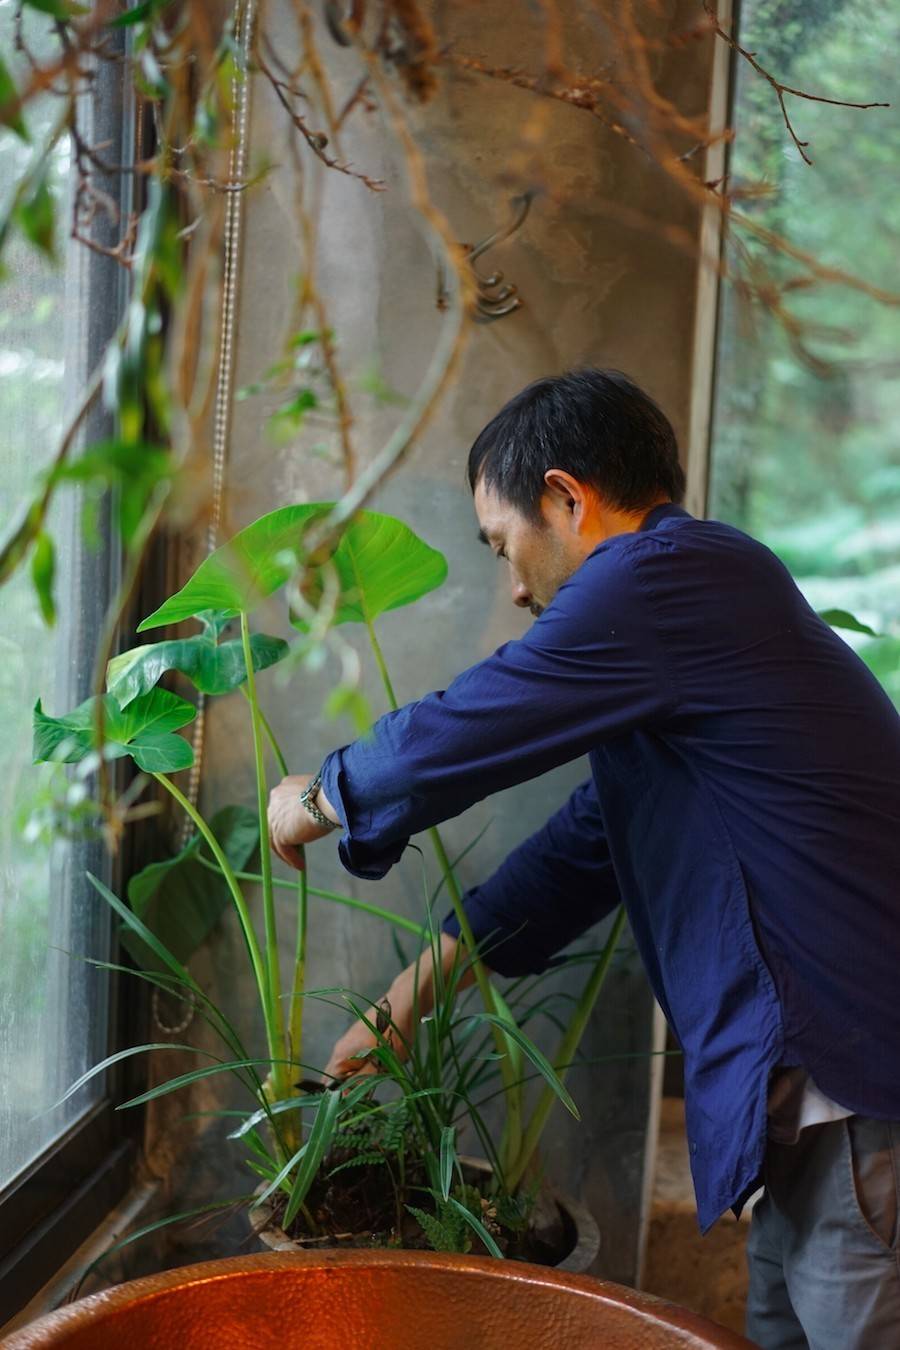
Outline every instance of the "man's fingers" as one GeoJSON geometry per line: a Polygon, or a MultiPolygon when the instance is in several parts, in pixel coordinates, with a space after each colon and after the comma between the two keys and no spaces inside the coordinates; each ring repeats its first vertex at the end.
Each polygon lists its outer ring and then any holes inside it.
{"type": "Polygon", "coordinates": [[[305,871],[305,860],[302,851],[298,846],[286,844],[281,846],[281,851],[279,855],[289,866],[299,871],[305,871]]]}
{"type": "Polygon", "coordinates": [[[271,848],[282,862],[295,870],[301,871],[306,869],[304,856],[299,846],[279,843],[270,833],[269,842],[271,848]]]}
{"type": "Polygon", "coordinates": [[[371,1059],[355,1059],[351,1057],[338,1059],[329,1063],[322,1075],[322,1080],[327,1084],[355,1075],[375,1075],[378,1071],[378,1064],[371,1059]]]}

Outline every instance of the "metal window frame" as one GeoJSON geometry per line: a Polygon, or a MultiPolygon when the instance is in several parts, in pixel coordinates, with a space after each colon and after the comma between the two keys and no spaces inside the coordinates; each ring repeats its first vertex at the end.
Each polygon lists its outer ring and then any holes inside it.
{"type": "MultiPolygon", "coordinates": [[[[143,1124],[143,1112],[116,1113],[114,1103],[142,1090],[146,1069],[137,1059],[124,1061],[107,1072],[103,1096],[0,1192],[0,1327],[14,1316],[98,1225],[131,1185],[143,1124]]],[[[76,393],[95,367],[118,324],[127,299],[128,278],[115,260],[70,242],[67,260],[66,289],[74,283],[80,304],[65,306],[70,326],[65,338],[67,391],[76,393]],[[71,327],[73,313],[78,319],[77,335],[71,327]]],[[[117,583],[122,558],[115,547],[79,555],[73,586],[82,621],[74,630],[67,654],[83,699],[91,693],[96,637],[107,600],[117,583]]],[[[104,157],[113,164],[130,162],[136,142],[135,110],[123,87],[121,62],[103,62],[78,113],[87,140],[105,144],[104,157]]],[[[119,979],[110,973],[107,1021],[109,1052],[137,1041],[145,1015],[145,1001],[140,995],[123,998],[119,979]]],[[[99,843],[79,849],[77,862],[103,876],[115,888],[128,873],[134,855],[119,856],[114,866],[99,843]]],[[[103,439],[115,433],[110,415],[96,402],[83,421],[80,435],[83,444],[103,439]]],[[[131,209],[136,175],[124,174],[99,183],[126,211],[131,209]]],[[[95,238],[107,227],[112,242],[113,224],[95,221],[95,238]]],[[[110,952],[115,950],[114,929],[109,924],[110,952]]]]}
{"type": "MultiPolygon", "coordinates": [[[[721,269],[725,239],[722,213],[714,204],[704,207],[701,219],[693,346],[692,376],[686,470],[687,482],[685,505],[694,516],[703,517],[707,514],[712,450],[711,441],[714,412],[723,293],[721,269]]],[[[709,127],[713,134],[733,125],[738,55],[719,38],[714,56],[709,101],[709,127]]],[[[730,172],[731,143],[721,139],[706,151],[703,179],[709,183],[724,177],[730,172]]],[[[741,15],[740,0],[718,0],[716,10],[719,21],[725,30],[738,34],[741,15]]]]}

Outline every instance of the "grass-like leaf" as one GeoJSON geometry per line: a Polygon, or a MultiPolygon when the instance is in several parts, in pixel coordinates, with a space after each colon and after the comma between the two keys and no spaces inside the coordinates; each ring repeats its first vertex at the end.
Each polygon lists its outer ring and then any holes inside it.
{"type": "Polygon", "coordinates": [[[448,1205],[455,1209],[481,1240],[490,1254],[498,1259],[504,1259],[504,1255],[494,1239],[482,1222],[454,1197],[450,1196],[447,1200],[448,1205]]]}
{"type": "MultiPolygon", "coordinates": [[[[193,1083],[224,1072],[236,1072],[240,1069],[259,1066],[267,1069],[274,1063],[294,1063],[286,1060],[274,1061],[266,1057],[250,1057],[236,1060],[222,1061],[177,1076],[119,1105],[116,1110],[125,1110],[165,1096],[193,1083]]],[[[180,1047],[195,1049],[195,1053],[210,1054],[191,1047],[180,1047]]],[[[301,1067],[315,1071],[308,1064],[301,1067]]]]}
{"type": "Polygon", "coordinates": [[[283,1225],[286,1229],[292,1222],[305,1200],[314,1179],[331,1143],[343,1105],[340,1090],[326,1092],[319,1099],[319,1105],[302,1160],[295,1176],[284,1215],[283,1225]]]}
{"type": "Polygon", "coordinates": [[[452,1181],[453,1170],[456,1163],[456,1154],[455,1141],[456,1131],[453,1125],[443,1126],[441,1133],[440,1152],[440,1185],[442,1197],[445,1201],[449,1198],[449,1194],[452,1181]]]}
{"type": "Polygon", "coordinates": [[[532,1041],[515,1025],[498,1016],[484,1012],[472,1014],[473,1021],[488,1021],[498,1026],[508,1039],[516,1041],[526,1056],[534,1065],[554,1093],[574,1118],[580,1120],[580,1113],[574,1101],[554,1070],[548,1059],[532,1041]]]}

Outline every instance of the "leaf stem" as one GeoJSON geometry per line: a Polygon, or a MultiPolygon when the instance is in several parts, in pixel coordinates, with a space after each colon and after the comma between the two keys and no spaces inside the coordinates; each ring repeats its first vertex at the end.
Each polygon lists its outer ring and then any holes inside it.
{"type": "MultiPolygon", "coordinates": [[[[257,710],[261,724],[277,762],[283,776],[287,776],[289,771],[287,763],[273,730],[262,708],[257,703],[257,710]]],[[[244,697],[249,701],[249,694],[245,684],[239,686],[244,697]]]]}
{"type": "MultiPolygon", "coordinates": [[[[463,942],[467,950],[473,973],[486,1011],[504,1021],[504,1012],[495,999],[488,972],[477,953],[477,943],[462,900],[462,895],[438,828],[432,825],[428,833],[448,890],[463,942]]],[[[517,1085],[512,1044],[500,1027],[492,1022],[492,1032],[499,1057],[499,1066],[504,1089],[507,1112],[502,1151],[504,1167],[517,1155],[521,1146],[521,1090],[517,1085]]],[[[371,645],[391,709],[396,711],[399,706],[384,656],[371,619],[363,602],[363,611],[371,645]]],[[[364,596],[364,589],[359,585],[360,596],[364,596]]]]}
{"type": "MultiPolygon", "coordinates": [[[[263,725],[257,698],[247,611],[241,610],[241,632],[247,677],[246,684],[252,728],[260,837],[260,852],[264,918],[266,979],[264,989],[265,1016],[274,1061],[283,1061],[285,1057],[283,1011],[281,1005],[281,989],[271,856],[268,841],[267,805],[263,737],[263,725]]],[[[286,1086],[289,1077],[283,1064],[273,1063],[273,1079],[278,1099],[289,1095],[286,1086]]]]}
{"type": "Polygon", "coordinates": [[[153,777],[166,789],[188,815],[207,844],[227,885],[238,914],[260,995],[264,994],[266,979],[262,955],[249,911],[235,872],[217,839],[198,810],[165,774],[154,772],[153,777]]]}
{"type": "MultiPolygon", "coordinates": [[[[584,989],[553,1060],[553,1068],[560,1081],[564,1082],[607,974],[612,958],[620,940],[626,918],[624,906],[620,906],[605,946],[584,989]]],[[[524,1133],[518,1153],[513,1162],[507,1178],[510,1190],[514,1191],[522,1180],[540,1141],[546,1122],[558,1095],[548,1083],[542,1091],[524,1133]]]]}
{"type": "Polygon", "coordinates": [[[297,911],[297,939],[289,1018],[289,1056],[299,1062],[302,1058],[303,1025],[305,978],[308,914],[308,890],[306,870],[299,871],[297,885],[298,906],[297,911]]]}
{"type": "MultiPolygon", "coordinates": [[[[420,938],[425,936],[426,930],[412,920],[381,907],[335,892],[306,885],[307,895],[320,898],[350,907],[390,923],[420,938]]],[[[234,875],[237,880],[261,884],[262,874],[245,871],[235,871],[234,875]]],[[[272,883],[274,887],[294,890],[296,883],[273,876],[272,883]]],[[[198,853],[195,860],[210,870],[221,871],[215,864],[198,853]]]]}

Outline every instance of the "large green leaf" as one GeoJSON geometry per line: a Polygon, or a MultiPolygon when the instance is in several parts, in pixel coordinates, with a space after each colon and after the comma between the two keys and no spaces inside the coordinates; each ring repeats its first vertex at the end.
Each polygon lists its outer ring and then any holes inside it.
{"type": "MultiPolygon", "coordinates": [[[[151,773],[169,773],[188,768],[193,762],[193,751],[189,742],[174,733],[195,718],[196,710],[192,704],[165,690],[156,689],[136,698],[124,710],[111,694],[102,695],[104,752],[110,759],[130,755],[141,770],[151,773]]],[[[33,724],[34,734],[33,750],[35,762],[50,760],[69,763],[78,762],[97,749],[97,698],[90,698],[70,713],[55,719],[44,713],[39,699],[35,707],[33,724]]]]}
{"type": "MultiPolygon", "coordinates": [[[[203,562],[188,583],[140,625],[139,631],[188,618],[210,608],[231,614],[251,610],[286,582],[304,559],[303,534],[310,522],[329,513],[334,503],[324,502],[282,508],[257,520],[203,562]]],[[[337,570],[340,592],[333,623],[370,621],[386,610],[409,604],[443,583],[447,573],[446,559],[395,517],[362,510],[346,529],[326,565],[337,570]]],[[[325,584],[325,565],[307,568],[302,591],[312,604],[318,604],[325,584]]],[[[297,628],[305,628],[302,618],[292,619],[297,628]]]]}
{"type": "MultiPolygon", "coordinates": [[[[230,894],[222,876],[197,860],[203,842],[198,834],[176,856],[151,864],[133,876],[128,885],[128,899],[134,913],[183,965],[205,939],[229,905],[230,894]]],[[[243,806],[226,806],[210,820],[210,826],[233,868],[239,872],[249,865],[259,844],[259,826],[257,813],[243,806]]],[[[132,929],[123,924],[120,940],[141,969],[156,969],[159,963],[145,941],[132,929]]]]}
{"type": "MultiPolygon", "coordinates": [[[[347,528],[329,562],[337,571],[340,583],[340,595],[333,622],[337,624],[371,621],[383,612],[409,604],[441,585],[447,576],[447,562],[442,554],[425,543],[406,524],[392,516],[362,510],[347,528]]],[[[304,596],[314,604],[318,604],[325,582],[323,567],[308,570],[303,589],[304,596]]],[[[303,630],[306,626],[301,618],[292,616],[293,625],[303,630]]]]}
{"type": "Polygon", "coordinates": [[[304,556],[303,535],[309,523],[329,509],[329,504],[316,503],[284,507],[262,517],[241,531],[202,562],[185,586],[138,626],[141,631],[190,618],[207,609],[221,610],[233,615],[243,611],[250,612],[289,579],[304,556]]]}
{"type": "MultiPolygon", "coordinates": [[[[137,647],[114,658],[108,665],[107,687],[123,708],[139,696],[154,688],[164,673],[174,669],[187,676],[198,690],[207,695],[220,695],[232,691],[246,680],[246,668],[242,643],[239,639],[217,644],[213,626],[209,625],[205,632],[186,639],[176,639],[137,647]]],[[[277,663],[288,654],[289,646],[283,639],[262,634],[255,634],[250,638],[254,671],[260,671],[277,663]]]]}

